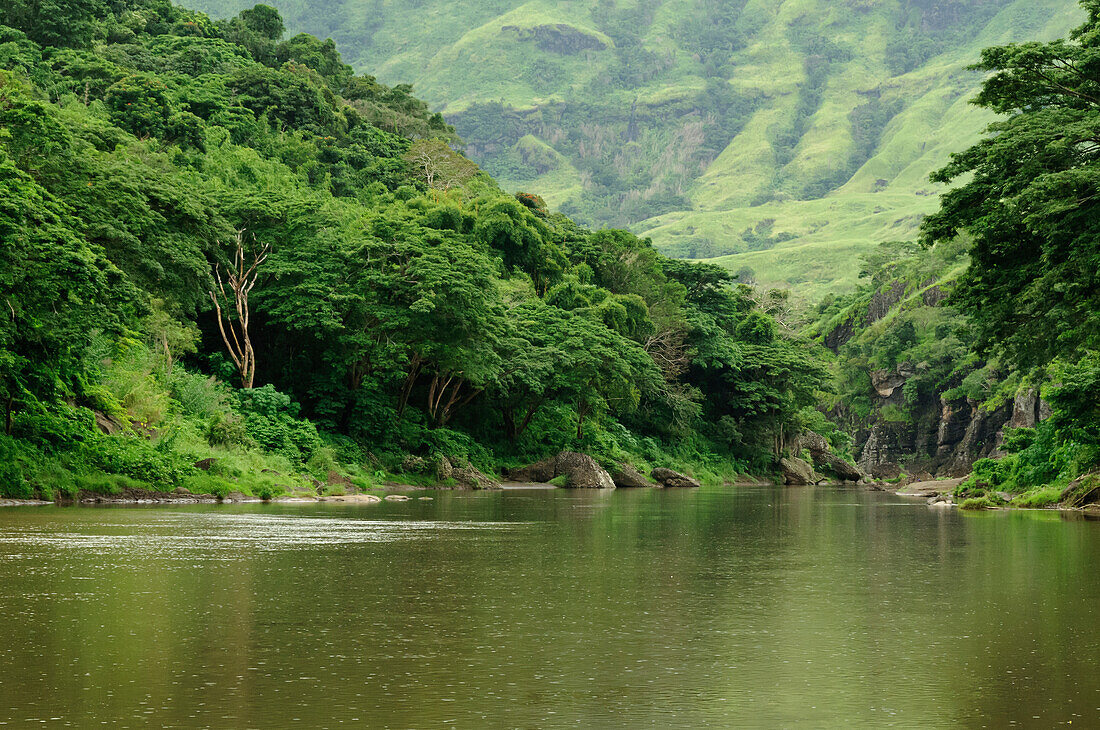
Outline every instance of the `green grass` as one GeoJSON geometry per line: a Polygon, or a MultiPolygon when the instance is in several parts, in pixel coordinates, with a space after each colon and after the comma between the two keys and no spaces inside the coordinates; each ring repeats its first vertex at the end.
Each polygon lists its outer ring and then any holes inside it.
{"type": "Polygon", "coordinates": [[[1054,485],[1037,488],[1015,497],[1010,504],[1015,507],[1030,508],[1040,508],[1054,506],[1060,502],[1063,489],[1064,488],[1054,485]]]}
{"type": "Polygon", "coordinates": [[[995,509],[997,506],[993,501],[985,497],[975,497],[966,499],[960,504],[959,508],[963,510],[972,511],[978,511],[991,509],[995,509]]]}

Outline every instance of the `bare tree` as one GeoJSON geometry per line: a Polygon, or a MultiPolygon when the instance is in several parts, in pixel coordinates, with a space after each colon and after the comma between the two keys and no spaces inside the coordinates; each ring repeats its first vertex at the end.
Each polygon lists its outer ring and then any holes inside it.
{"type": "Polygon", "coordinates": [[[475,163],[453,150],[443,140],[433,139],[422,139],[414,142],[405,156],[406,160],[424,180],[431,189],[446,190],[463,186],[478,173],[479,169],[475,163]]]}
{"type": "Polygon", "coordinates": [[[216,309],[219,328],[224,343],[240,374],[242,387],[249,390],[253,387],[256,364],[255,354],[249,335],[250,312],[248,298],[258,279],[258,268],[267,259],[270,252],[270,244],[265,244],[257,253],[255,235],[252,236],[251,264],[246,264],[245,229],[236,231],[236,250],[232,267],[225,267],[225,274],[223,279],[221,264],[216,265],[214,271],[217,289],[208,293],[216,309]],[[223,314],[222,300],[228,308],[232,302],[237,314],[236,318],[223,314]]]}

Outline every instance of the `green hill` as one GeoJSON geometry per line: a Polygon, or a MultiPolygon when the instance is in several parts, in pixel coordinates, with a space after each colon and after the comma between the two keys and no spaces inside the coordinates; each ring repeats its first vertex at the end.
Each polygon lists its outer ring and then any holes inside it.
{"type": "MultiPolygon", "coordinates": [[[[388,83],[413,83],[416,93],[445,114],[468,145],[468,153],[507,187],[535,192],[569,215],[589,225],[629,226],[675,257],[712,259],[735,271],[749,268],[761,283],[792,285],[808,296],[854,285],[859,255],[877,242],[910,236],[923,215],[936,210],[937,191],[927,178],[950,154],[973,143],[990,117],[968,104],[982,78],[967,69],[983,47],[1019,40],[1057,38],[1082,20],[1076,0],[594,0],[583,2],[501,0],[401,3],[385,0],[273,1],[292,29],[335,38],[350,63],[388,83]]],[[[252,0],[200,0],[198,6],[221,16],[236,13],[252,0]]]]}

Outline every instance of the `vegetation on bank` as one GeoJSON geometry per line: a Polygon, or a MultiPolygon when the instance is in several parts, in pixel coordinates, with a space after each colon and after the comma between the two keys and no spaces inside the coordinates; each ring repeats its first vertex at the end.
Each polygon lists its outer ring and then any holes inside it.
{"type": "Polygon", "coordinates": [[[826,424],[812,409],[827,377],[804,343],[792,338],[721,268],[666,260],[646,241],[619,230],[591,231],[548,209],[538,196],[509,194],[449,145],[455,133],[404,87],[389,88],[343,64],[333,44],[302,34],[286,39],[279,14],[263,4],[220,22],[161,0],[77,1],[54,7],[20,0],[0,7],[0,362],[0,496],[25,496],[149,487],[271,495],[286,491],[367,487],[399,469],[408,455],[466,463],[489,472],[572,448],[604,461],[673,466],[720,480],[747,469],[767,469],[802,427],[826,424]]]}
{"type": "Polygon", "coordinates": [[[986,49],[977,68],[990,74],[974,103],[1002,115],[978,144],[952,157],[951,163],[933,177],[940,182],[962,182],[944,195],[941,209],[923,223],[923,246],[889,243],[864,260],[865,285],[851,294],[823,301],[807,334],[823,341],[844,332],[833,366],[838,385],[833,411],[839,424],[850,428],[869,417],[903,421],[912,417],[908,406],[929,398],[964,399],[989,412],[1030,391],[1041,397],[1047,413],[1034,427],[1005,429],[1002,458],[980,460],[957,494],[973,508],[1008,503],[1017,506],[1074,505],[1091,494],[1092,475],[1100,465],[1100,300],[1097,295],[1100,266],[1100,147],[1095,134],[1100,125],[1100,2],[1084,0],[1088,21],[1066,40],[1026,43],[986,49]],[[903,406],[890,405],[890,412],[872,413],[871,373],[893,374],[905,365],[903,406]],[[872,324],[866,324],[864,314],[875,310],[872,324]]]}

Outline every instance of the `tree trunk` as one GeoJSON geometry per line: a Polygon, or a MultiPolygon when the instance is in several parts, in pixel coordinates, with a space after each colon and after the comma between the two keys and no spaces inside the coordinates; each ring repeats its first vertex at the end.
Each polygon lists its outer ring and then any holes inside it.
{"type": "Polygon", "coordinates": [[[588,411],[588,406],[586,402],[580,401],[577,409],[578,413],[577,436],[578,441],[583,439],[583,423],[588,411]]]}
{"type": "Polygon", "coordinates": [[[215,307],[219,329],[224,344],[240,374],[242,387],[249,390],[253,387],[256,367],[256,358],[249,331],[250,315],[249,296],[258,279],[258,268],[267,258],[270,253],[270,245],[266,244],[259,252],[253,251],[251,264],[246,264],[244,237],[245,228],[236,233],[236,248],[233,267],[227,267],[224,282],[220,265],[216,266],[214,271],[218,289],[208,292],[215,307]],[[228,306],[230,298],[238,315],[235,320],[224,315],[221,302],[224,298],[228,306]]]}
{"type": "Polygon", "coordinates": [[[400,395],[397,412],[399,417],[403,414],[421,368],[423,362],[418,354],[414,354],[410,364],[410,369],[400,395]]]}

